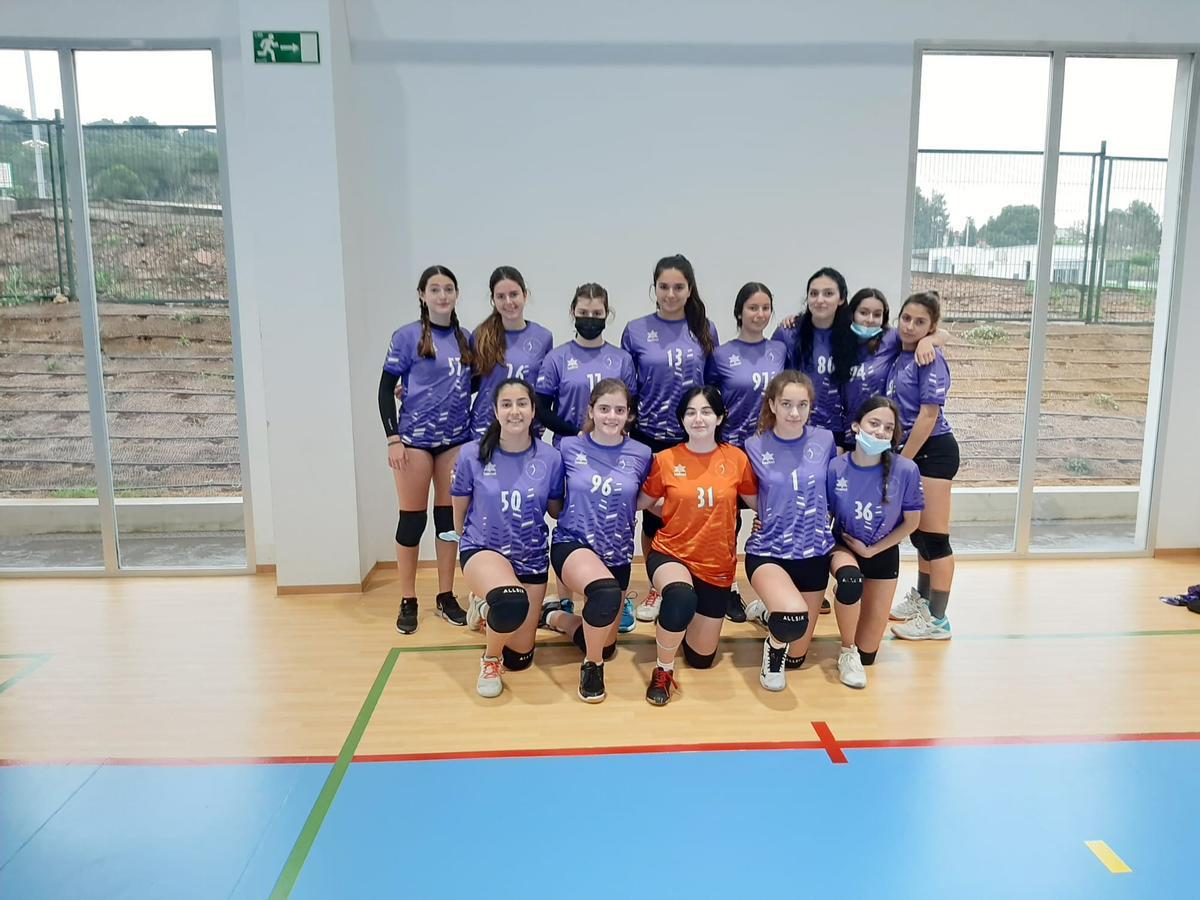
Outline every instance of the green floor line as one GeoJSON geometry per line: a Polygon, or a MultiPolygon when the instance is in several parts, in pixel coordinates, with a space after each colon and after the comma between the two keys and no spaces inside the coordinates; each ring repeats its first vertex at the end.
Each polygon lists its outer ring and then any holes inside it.
{"type": "Polygon", "coordinates": [[[399,657],[399,650],[393,648],[388,654],[365,699],[355,721],[286,861],[270,895],[273,900],[282,900],[290,896],[324,820],[340,787],[358,746],[399,657]]]}
{"type": "Polygon", "coordinates": [[[0,654],[0,659],[12,659],[31,660],[26,666],[8,679],[0,683],[0,693],[3,693],[33,673],[52,658],[52,654],[0,654]]]}

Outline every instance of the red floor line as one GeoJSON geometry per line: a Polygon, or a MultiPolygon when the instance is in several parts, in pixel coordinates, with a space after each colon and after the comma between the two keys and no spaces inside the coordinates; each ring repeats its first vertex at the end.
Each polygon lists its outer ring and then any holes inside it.
{"type": "MultiPolygon", "coordinates": [[[[599,747],[456,751],[392,754],[358,754],[352,762],[447,761],[469,759],[490,759],[645,754],[793,750],[821,750],[829,752],[831,746],[838,751],[916,748],[928,748],[962,746],[1017,746],[1021,745],[1137,742],[1200,742],[1200,732],[1161,732],[1085,735],[1005,736],[837,740],[830,733],[828,739],[820,741],[724,742],[599,747]]],[[[87,765],[152,766],[288,765],[295,764],[334,764],[336,756],[287,756],[180,758],[126,758],[118,757],[83,759],[0,759],[0,767],[87,765]]]]}
{"type": "Polygon", "coordinates": [[[810,723],[820,739],[821,744],[834,764],[847,764],[848,761],[841,747],[826,722],[822,721],[814,721],[810,723]]]}

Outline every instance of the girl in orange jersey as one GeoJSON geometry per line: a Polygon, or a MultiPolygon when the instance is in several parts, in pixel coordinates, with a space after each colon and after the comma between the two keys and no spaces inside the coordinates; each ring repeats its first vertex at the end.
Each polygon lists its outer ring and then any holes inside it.
{"type": "Polygon", "coordinates": [[[686,390],[675,413],[687,437],[686,443],[657,452],[639,498],[640,509],[661,508],[662,527],[655,535],[645,562],[649,579],[662,598],[656,629],[657,663],[646,694],[647,702],[660,707],[668,702],[675,687],[674,658],[682,642],[684,657],[694,669],[712,667],[736,569],[735,534],[739,495],[750,508],[757,508],[757,484],[744,451],[719,441],[726,410],[719,390],[711,385],[686,390]]]}

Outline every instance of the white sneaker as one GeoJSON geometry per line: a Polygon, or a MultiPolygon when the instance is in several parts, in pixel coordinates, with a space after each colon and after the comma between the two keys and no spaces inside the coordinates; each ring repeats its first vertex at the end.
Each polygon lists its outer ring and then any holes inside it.
{"type": "Polygon", "coordinates": [[[867,678],[856,646],[842,647],[838,660],[838,669],[841,682],[851,688],[865,688],[867,684],[867,678]]]}
{"type": "Polygon", "coordinates": [[[767,627],[768,617],[769,613],[765,605],[762,600],[757,598],[745,606],[747,621],[765,628],[767,627]]]}
{"type": "Polygon", "coordinates": [[[929,611],[928,607],[924,605],[916,617],[892,626],[891,630],[896,637],[906,640],[949,640],[952,636],[948,618],[934,619],[929,611]]]}
{"type": "Polygon", "coordinates": [[[927,606],[927,602],[918,592],[915,588],[911,588],[902,600],[891,608],[889,615],[890,620],[906,621],[915,617],[920,609],[927,606]]]}
{"type": "Polygon", "coordinates": [[[778,692],[786,689],[786,673],[784,664],[787,647],[776,649],[771,646],[769,640],[764,640],[762,661],[760,673],[760,683],[767,691],[778,692]]]}
{"type": "Polygon", "coordinates": [[[466,614],[466,626],[470,630],[484,633],[487,613],[487,605],[484,599],[471,593],[468,598],[468,604],[466,614]]]}
{"type": "Polygon", "coordinates": [[[501,679],[502,669],[501,660],[484,656],[480,659],[480,673],[477,680],[477,692],[481,697],[494,698],[500,695],[503,689],[503,684],[501,679]]]}
{"type": "Polygon", "coordinates": [[[644,599],[638,605],[635,610],[635,616],[637,620],[645,622],[652,622],[656,620],[658,616],[661,603],[661,596],[652,586],[648,591],[644,599]]]}

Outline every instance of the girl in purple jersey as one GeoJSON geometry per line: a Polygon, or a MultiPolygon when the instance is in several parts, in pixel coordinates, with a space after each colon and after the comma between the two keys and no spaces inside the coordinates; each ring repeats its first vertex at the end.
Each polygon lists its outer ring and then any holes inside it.
{"type": "MultiPolygon", "coordinates": [[[[867,287],[859,290],[851,297],[848,307],[851,319],[851,328],[857,340],[857,361],[842,389],[843,404],[848,418],[873,396],[885,394],[890,369],[901,350],[899,334],[895,329],[889,327],[890,315],[889,305],[883,293],[878,289],[867,287]]],[[[936,330],[917,343],[915,358],[920,366],[929,365],[936,357],[935,349],[946,344],[946,332],[936,330]]],[[[851,448],[855,446],[855,437],[847,423],[847,429],[842,446],[851,448]]]]}
{"type": "MultiPolygon", "coordinates": [[[[396,533],[396,555],[402,598],[396,626],[401,633],[412,634],[419,626],[415,581],[420,540],[426,525],[431,481],[433,486],[433,516],[438,536],[454,531],[449,488],[459,446],[469,438],[469,405],[472,355],[467,336],[459,325],[456,310],[459,289],[455,275],[443,266],[430,266],[420,276],[417,287],[420,319],[394,332],[378,389],[378,402],[388,444],[388,462],[394,476],[400,511],[396,533]],[[397,421],[397,397],[402,405],[397,421]]],[[[465,625],[465,614],[453,594],[455,547],[452,541],[436,541],[438,579],[437,614],[453,625],[465,625]]]]}
{"type": "Polygon", "coordinates": [[[815,389],[807,376],[795,370],[785,370],[771,379],[763,404],[757,434],[746,441],[744,448],[758,481],[757,524],[746,544],[745,569],[758,598],[748,606],[747,615],[769,630],[763,648],[760,684],[770,692],[786,689],[786,669],[799,669],[806,657],[828,581],[833,538],[829,527],[826,478],[829,461],[838,455],[831,431],[810,424],[815,389]]]}
{"type": "MultiPolygon", "coordinates": [[[[755,433],[762,405],[762,398],[771,379],[785,368],[788,349],[783,342],[766,338],[764,333],[773,313],[773,295],[766,285],[756,282],[747,282],[735,297],[733,312],[739,330],[736,338],[720,345],[709,359],[706,370],[706,383],[718,387],[726,404],[727,417],[722,429],[726,442],[741,448],[746,439],[755,433]]],[[[739,589],[735,581],[726,616],[730,621],[739,623],[747,620],[739,589]]],[[[736,532],[740,534],[742,520],[739,514],[736,532]]]]}
{"type": "MultiPolygon", "coordinates": [[[[690,388],[704,386],[706,363],[718,344],[717,330],[709,319],[698,289],[692,263],[681,254],[660,258],[654,269],[652,290],[656,312],[630,322],[624,330],[620,346],[632,356],[637,378],[638,420],[631,436],[657,453],[684,442],[686,435],[676,415],[679,401],[690,388]]],[[[644,556],[662,523],[661,518],[647,510],[643,513],[641,546],[644,556]]],[[[660,596],[651,588],[635,613],[640,621],[654,621],[658,614],[660,596]]]]}
{"type": "Polygon", "coordinates": [[[772,338],[784,341],[790,349],[788,364],[809,377],[814,385],[815,396],[812,423],[816,426],[829,429],[841,443],[845,443],[845,413],[841,391],[857,361],[858,349],[857,340],[850,327],[851,321],[847,306],[848,291],[845,278],[835,268],[823,267],[811,276],[806,286],[806,308],[798,321],[788,320],[777,329],[772,338]]]}
{"type": "Polygon", "coordinates": [[[899,575],[899,544],[917,529],[924,503],[920,474],[915,464],[896,452],[902,443],[899,408],[884,396],[874,396],[864,402],[850,424],[856,440],[856,449],[830,462],[827,478],[827,494],[836,542],[831,566],[839,585],[861,584],[861,603],[836,603],[836,616],[842,644],[837,665],[841,681],[849,687],[864,688],[867,680],[864,667],[874,664],[886,626],[899,575]]]}
{"type": "Polygon", "coordinates": [[[562,458],[556,449],[534,438],[535,400],[531,386],[520,378],[502,380],[494,395],[494,417],[483,438],[465,445],[457,464],[452,489],[455,525],[460,538],[460,565],[474,596],[468,615],[468,625],[486,621],[486,648],[481,661],[476,691],[483,697],[497,697],[502,690],[501,672],[524,670],[532,665],[537,625],[546,589],[548,567],[546,514],[556,518],[562,509],[563,487],[562,458]]]}
{"type": "Polygon", "coordinates": [[[903,347],[889,374],[887,395],[896,401],[906,436],[902,456],[914,461],[921,473],[925,502],[919,526],[910,538],[918,554],[918,583],[891,612],[893,618],[904,620],[892,628],[897,637],[910,640],[949,640],[952,633],[946,613],[955,565],[950,539],[951,487],[960,460],[958,444],[942,412],[950,387],[950,372],[939,350],[932,364],[919,368],[913,358],[917,343],[936,328],[940,317],[940,299],[936,291],[912,294],[900,309],[898,329],[903,347]]]}
{"type": "Polygon", "coordinates": [[[481,437],[494,417],[493,402],[496,387],[506,378],[518,378],[532,385],[536,382],[542,361],[553,345],[553,335],[545,327],[525,319],[524,312],[529,296],[524,278],[515,267],[501,266],[494,270],[489,279],[489,289],[493,311],[475,330],[473,336],[475,387],[477,391],[471,413],[471,431],[476,438],[481,437]]]}
{"type": "Polygon", "coordinates": [[[619,613],[624,592],[628,589],[634,545],[634,526],[639,490],[651,466],[651,449],[627,436],[632,419],[632,395],[627,385],[619,379],[604,379],[591,392],[583,436],[565,438],[560,445],[566,481],[566,502],[552,538],[550,559],[561,586],[587,597],[581,616],[565,610],[561,601],[547,599],[543,606],[542,625],[567,635],[586,655],[580,671],[578,694],[583,701],[597,704],[605,699],[604,662],[615,652],[619,613]]]}

